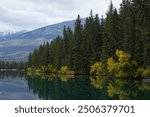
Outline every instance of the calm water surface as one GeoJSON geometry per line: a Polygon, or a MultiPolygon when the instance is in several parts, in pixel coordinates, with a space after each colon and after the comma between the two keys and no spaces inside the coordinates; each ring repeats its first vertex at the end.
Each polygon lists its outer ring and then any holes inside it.
{"type": "Polygon", "coordinates": [[[23,73],[9,72],[0,72],[0,99],[3,100],[15,99],[22,100],[20,99],[33,100],[31,99],[37,100],[41,99],[48,100],[94,100],[121,99],[132,99],[132,100],[136,99],[144,100],[142,99],[149,100],[150,98],[150,79],[138,80],[124,80],[109,78],[83,76],[79,76],[74,78],[74,76],[59,76],[51,75],[35,76],[27,75],[23,73]]]}

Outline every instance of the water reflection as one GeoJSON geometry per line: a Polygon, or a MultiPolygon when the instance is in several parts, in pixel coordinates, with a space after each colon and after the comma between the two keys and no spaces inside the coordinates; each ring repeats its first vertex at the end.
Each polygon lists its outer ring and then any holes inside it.
{"type": "Polygon", "coordinates": [[[65,100],[69,99],[74,100],[78,100],[78,99],[82,100],[86,99],[87,100],[97,100],[97,99],[101,100],[106,99],[104,100],[111,99],[150,99],[150,83],[147,83],[147,81],[143,82],[142,80],[122,80],[118,79],[108,78],[104,76],[99,77],[95,77],[81,76],[52,76],[50,75],[46,76],[42,75],[44,76],[29,76],[28,79],[28,84],[31,89],[33,89],[34,93],[40,95],[38,96],[42,99],[65,100]],[[41,78],[41,77],[45,77],[46,78],[41,78]]]}
{"type": "Polygon", "coordinates": [[[138,85],[139,87],[140,83],[141,82],[137,81],[121,80],[120,80],[116,79],[118,80],[113,80],[109,82],[107,89],[108,89],[107,91],[109,96],[114,97],[118,99],[132,99],[136,98],[139,92],[138,85]]]}
{"type": "Polygon", "coordinates": [[[150,81],[149,79],[145,80],[147,79],[140,80],[136,80],[118,79],[110,78],[102,77],[104,78],[100,77],[95,77],[97,78],[91,78],[91,83],[94,87],[98,89],[102,89],[102,88],[107,91],[108,95],[109,96],[113,98],[114,99],[127,100],[131,100],[132,98],[132,100],[136,99],[134,100],[141,99],[150,99],[150,81]]]}
{"type": "Polygon", "coordinates": [[[7,71],[0,71],[0,79],[7,79],[5,78],[9,79],[7,78],[13,79],[17,77],[22,78],[24,78],[26,74],[23,72],[17,72],[9,71],[11,72],[7,71]]]}
{"type": "Polygon", "coordinates": [[[29,76],[28,79],[28,83],[29,87],[34,90],[33,91],[34,93],[39,95],[39,98],[44,99],[66,100],[68,99],[71,100],[78,100],[78,99],[82,100],[86,99],[87,100],[95,100],[100,99],[98,100],[117,99],[143,99],[150,99],[150,81],[148,84],[146,80],[144,82],[141,80],[126,80],[116,79],[104,77],[96,77],[80,76],[62,76],[48,75],[44,75],[42,76],[29,76]]]}
{"type": "Polygon", "coordinates": [[[19,100],[23,99],[21,100],[28,99],[28,100],[35,99],[39,99],[37,95],[33,95],[32,90],[29,90],[27,83],[26,76],[23,72],[0,72],[0,99],[3,100],[19,100]]]}
{"type": "Polygon", "coordinates": [[[0,72],[0,99],[36,99],[57,100],[96,100],[125,99],[133,99],[131,100],[137,99],[135,100],[141,99],[139,100],[146,99],[150,99],[150,79],[136,80],[125,80],[121,79],[109,78],[105,76],[94,77],[84,76],[76,76],[72,75],[66,76],[58,76],[54,74],[50,75],[50,74],[45,75],[45,74],[37,76],[33,75],[27,75],[22,72],[0,72]]]}
{"type": "Polygon", "coordinates": [[[97,76],[93,77],[90,77],[91,82],[91,86],[92,85],[97,89],[103,89],[105,86],[107,82],[107,79],[109,79],[105,76],[97,76]]]}
{"type": "Polygon", "coordinates": [[[99,98],[108,99],[112,99],[108,97],[105,92],[94,88],[90,83],[91,83],[90,79],[87,77],[83,77],[77,78],[79,77],[74,78],[70,76],[61,76],[63,77],[58,76],[53,79],[54,80],[49,80],[49,78],[41,79],[41,76],[29,76],[28,79],[28,83],[29,87],[33,89],[33,92],[38,94],[41,99],[45,99],[66,100],[78,100],[78,99],[82,100],[87,99],[101,99],[99,98]]]}

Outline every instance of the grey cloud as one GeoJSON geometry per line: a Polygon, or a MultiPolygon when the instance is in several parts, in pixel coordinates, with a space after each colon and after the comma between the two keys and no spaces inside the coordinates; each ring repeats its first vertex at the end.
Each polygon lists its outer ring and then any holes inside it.
{"type": "MultiPolygon", "coordinates": [[[[28,28],[34,29],[39,27],[44,26],[55,23],[60,22],[66,20],[70,20],[75,19],[78,14],[82,15],[81,16],[81,17],[85,17],[89,15],[90,9],[93,9],[94,13],[99,13],[101,16],[102,14],[104,15],[107,9],[110,2],[110,0],[0,0],[0,31],[4,30],[11,30],[14,26],[14,29],[24,29],[30,27],[28,28]],[[11,29],[9,29],[10,26],[11,29]]],[[[121,0],[113,0],[114,4],[118,7],[121,0]]]]}

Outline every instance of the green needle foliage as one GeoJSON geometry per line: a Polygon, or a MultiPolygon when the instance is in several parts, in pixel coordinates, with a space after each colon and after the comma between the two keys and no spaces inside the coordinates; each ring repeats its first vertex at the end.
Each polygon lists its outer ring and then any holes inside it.
{"type": "Polygon", "coordinates": [[[90,16],[85,19],[85,23],[84,25],[80,22],[82,21],[79,14],[75,22],[74,29],[73,31],[68,27],[64,26],[63,35],[62,37],[58,36],[50,42],[46,42],[39,47],[39,48],[34,50],[34,52],[30,53],[28,60],[28,67],[41,68],[41,66],[49,67],[47,66],[52,64],[55,70],[59,70],[63,66],[67,66],[71,70],[83,72],[90,72],[97,74],[99,74],[101,71],[102,64],[103,62],[103,68],[106,70],[108,62],[108,71],[112,74],[116,74],[113,76],[120,77],[134,77],[138,76],[143,73],[143,77],[148,75],[144,75],[149,74],[149,70],[144,72],[142,70],[150,67],[150,11],[150,0],[122,0],[119,11],[115,9],[112,2],[110,4],[108,9],[106,13],[106,18],[99,18],[98,14],[94,16],[91,9],[90,16]],[[116,49],[124,51],[118,51],[115,56],[116,49]],[[97,63],[95,61],[101,61],[102,63],[97,63]],[[94,69],[98,66],[101,66],[96,69],[94,69]]]}

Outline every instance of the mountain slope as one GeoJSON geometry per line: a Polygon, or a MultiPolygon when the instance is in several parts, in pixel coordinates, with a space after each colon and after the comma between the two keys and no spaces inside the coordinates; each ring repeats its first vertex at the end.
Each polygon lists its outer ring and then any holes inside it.
{"type": "Polygon", "coordinates": [[[62,35],[62,33],[64,26],[69,27],[73,29],[74,25],[74,21],[68,21],[64,22],[57,24],[52,25],[40,28],[26,33],[24,33],[19,36],[19,38],[24,39],[52,39],[56,37],[58,35],[62,35]]]}
{"type": "MultiPolygon", "coordinates": [[[[74,20],[70,21],[68,21],[55,24],[44,27],[31,31],[25,32],[27,31],[22,31],[14,33],[10,33],[3,35],[5,34],[1,33],[0,38],[0,60],[9,60],[22,61],[26,61],[29,54],[32,51],[45,41],[50,41],[55,38],[59,35],[62,36],[63,32],[63,30],[64,26],[69,27],[72,29],[74,28],[74,20]]],[[[83,24],[85,21],[85,19],[83,19],[82,22],[83,24]]]]}

